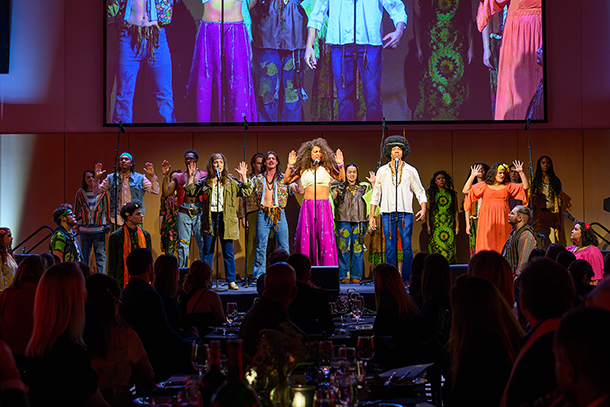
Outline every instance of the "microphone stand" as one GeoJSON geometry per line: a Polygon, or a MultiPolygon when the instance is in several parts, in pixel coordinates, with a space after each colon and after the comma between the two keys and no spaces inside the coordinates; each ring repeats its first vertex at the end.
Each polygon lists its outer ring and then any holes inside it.
{"type": "Polygon", "coordinates": [[[319,264],[318,252],[317,245],[318,247],[317,226],[317,170],[319,163],[314,163],[314,167],[313,171],[314,175],[314,222],[313,233],[314,245],[315,265],[318,266],[319,264]]]}
{"type": "MultiPolygon", "coordinates": [[[[526,123],[524,129],[528,131],[528,140],[529,160],[529,165],[530,181],[530,185],[532,181],[534,176],[533,171],[533,164],[532,155],[531,140],[530,121],[530,117],[528,117],[526,121],[526,123]]],[[[532,205],[530,201],[530,206],[532,205]]]]}
{"type": "Polygon", "coordinates": [[[217,178],[216,206],[215,218],[214,231],[214,238],[215,254],[216,280],[216,286],[213,290],[219,292],[223,291],[227,291],[227,289],[221,288],[219,286],[219,256],[218,249],[220,237],[219,236],[219,206],[220,184],[221,180],[220,173],[216,167],[215,169],[217,178]]]}
{"type": "MultiPolygon", "coordinates": [[[[396,262],[396,266],[398,269],[398,238],[399,234],[398,215],[398,178],[399,180],[398,174],[399,160],[395,158],[394,164],[396,173],[395,176],[395,223],[395,239],[394,243],[395,247],[396,262]]],[[[401,274],[402,277],[402,271],[401,274]]]]}
{"type": "Polygon", "coordinates": [[[225,123],[226,117],[225,109],[226,105],[225,89],[227,89],[226,85],[225,75],[222,71],[225,67],[225,50],[224,41],[225,35],[224,31],[225,15],[225,6],[224,1],[226,0],[221,0],[221,23],[220,27],[221,33],[220,32],[221,42],[220,46],[221,78],[221,88],[220,90],[222,103],[221,118],[221,122],[225,123]]]}
{"type": "Polygon", "coordinates": [[[385,137],[385,134],[388,128],[385,119],[383,116],[382,121],[382,137],[380,145],[380,155],[377,168],[378,170],[381,166],[383,155],[383,149],[385,137]]]}
{"type": "MultiPolygon", "coordinates": [[[[248,257],[249,247],[248,243],[249,229],[249,224],[247,223],[247,197],[243,198],[244,214],[246,216],[246,220],[245,222],[246,226],[245,231],[246,231],[245,242],[245,260],[246,264],[245,271],[245,279],[242,285],[245,289],[249,287],[248,262],[248,257]]],[[[247,162],[246,147],[246,141],[247,131],[249,127],[245,113],[243,116],[244,122],[244,139],[243,144],[244,162],[247,162]]]]}
{"type": "Polygon", "coordinates": [[[118,223],[120,200],[120,196],[119,179],[120,175],[119,162],[119,155],[120,141],[121,133],[125,132],[123,123],[120,119],[118,124],[117,141],[117,147],[115,151],[115,161],[113,169],[114,175],[114,185],[110,186],[113,189],[116,202],[114,210],[115,226],[118,230],[118,223]]]}

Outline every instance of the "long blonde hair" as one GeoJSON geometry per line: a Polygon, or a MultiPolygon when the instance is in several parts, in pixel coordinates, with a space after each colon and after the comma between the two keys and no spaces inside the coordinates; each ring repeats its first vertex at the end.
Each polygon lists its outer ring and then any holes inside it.
{"type": "Polygon", "coordinates": [[[46,351],[52,348],[59,337],[66,334],[69,339],[84,347],[83,334],[85,318],[85,308],[86,290],[84,277],[76,262],[64,262],[53,266],[47,270],[41,278],[36,293],[34,307],[34,325],[32,335],[26,350],[26,356],[43,356],[46,351]]]}

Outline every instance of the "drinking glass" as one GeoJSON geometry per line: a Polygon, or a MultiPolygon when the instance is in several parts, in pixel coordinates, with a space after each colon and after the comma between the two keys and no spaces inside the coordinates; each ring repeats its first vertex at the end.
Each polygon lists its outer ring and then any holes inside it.
{"type": "Polygon", "coordinates": [[[332,348],[333,355],[332,357],[331,364],[335,372],[342,371],[346,368],[344,366],[347,361],[346,356],[346,345],[333,345],[332,348]]]}
{"type": "Polygon", "coordinates": [[[201,343],[197,343],[195,341],[193,342],[191,359],[192,366],[198,371],[200,382],[203,374],[203,370],[206,370],[208,366],[209,354],[209,348],[207,344],[201,343]]]}
{"type": "Polygon", "coordinates": [[[227,323],[229,328],[233,326],[233,323],[238,314],[238,310],[237,303],[235,302],[228,302],[226,305],[226,311],[225,315],[227,320],[227,323]]]}
{"type": "Polygon", "coordinates": [[[352,314],[358,325],[361,318],[364,306],[363,302],[361,297],[358,296],[351,299],[351,310],[352,314]]]}
{"type": "Polygon", "coordinates": [[[357,344],[357,348],[358,356],[361,360],[365,361],[364,371],[366,376],[367,363],[372,360],[375,354],[373,336],[359,336],[357,344]]]}
{"type": "Polygon", "coordinates": [[[333,349],[331,341],[319,341],[319,350],[320,362],[319,360],[320,369],[323,373],[327,381],[330,373],[333,354],[333,349]]]}

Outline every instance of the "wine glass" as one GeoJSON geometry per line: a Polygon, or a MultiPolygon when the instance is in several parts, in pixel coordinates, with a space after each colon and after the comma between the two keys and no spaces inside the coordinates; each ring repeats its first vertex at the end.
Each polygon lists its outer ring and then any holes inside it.
{"type": "Polygon", "coordinates": [[[366,375],[366,371],[367,363],[372,360],[375,354],[373,336],[359,336],[357,344],[357,349],[358,355],[361,360],[365,361],[364,371],[366,375]]]}
{"type": "Polygon", "coordinates": [[[332,341],[320,341],[319,344],[320,368],[324,375],[327,381],[330,372],[333,354],[332,341]]]}
{"type": "Polygon", "coordinates": [[[352,314],[358,325],[361,318],[364,306],[362,299],[359,295],[358,297],[356,297],[352,298],[351,303],[351,308],[352,314]]]}
{"type": "Polygon", "coordinates": [[[237,304],[236,302],[228,302],[226,305],[226,316],[227,322],[229,327],[232,327],[235,319],[238,313],[238,309],[237,304]]]}
{"type": "Polygon", "coordinates": [[[193,341],[192,352],[191,358],[192,366],[198,371],[199,375],[200,382],[203,374],[203,370],[207,369],[208,365],[209,355],[209,348],[207,344],[203,343],[196,343],[196,341],[193,341]]]}
{"type": "Polygon", "coordinates": [[[331,364],[335,372],[344,370],[344,365],[346,361],[346,354],[345,345],[332,345],[332,357],[331,364]]]}

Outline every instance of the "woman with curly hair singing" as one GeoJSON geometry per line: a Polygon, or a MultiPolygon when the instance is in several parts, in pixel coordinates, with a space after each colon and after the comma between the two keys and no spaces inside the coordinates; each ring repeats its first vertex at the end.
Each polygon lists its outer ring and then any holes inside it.
{"type": "Polygon", "coordinates": [[[523,163],[519,161],[514,161],[515,168],[519,173],[523,183],[519,184],[507,182],[509,167],[505,164],[494,163],[489,169],[484,181],[479,182],[471,187],[464,201],[464,211],[469,210],[473,202],[482,198],[476,235],[476,252],[483,250],[493,250],[501,253],[512,227],[508,223],[509,206],[508,199],[513,198],[522,200],[524,206],[528,205],[525,190],[529,188],[529,181],[523,170],[523,163]]]}
{"type": "Polygon", "coordinates": [[[329,265],[336,266],[338,262],[332,209],[329,200],[329,188],[333,179],[345,183],[345,175],[343,153],[338,149],[334,154],[323,137],[303,143],[297,152],[291,151],[288,158],[288,164],[284,179],[286,185],[301,179],[304,190],[304,198],[301,209],[295,239],[295,252],[309,255],[312,265],[329,265]]]}

